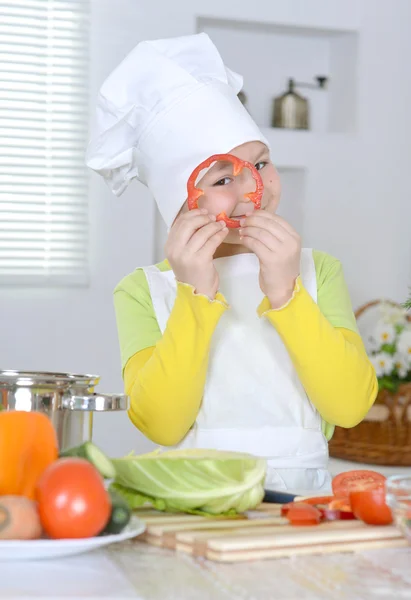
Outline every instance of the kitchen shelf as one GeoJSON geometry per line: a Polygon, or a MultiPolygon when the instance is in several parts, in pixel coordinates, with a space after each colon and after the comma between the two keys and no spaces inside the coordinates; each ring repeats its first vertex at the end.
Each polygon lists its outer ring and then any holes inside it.
{"type": "Polygon", "coordinates": [[[357,88],[358,32],[354,30],[342,30],[296,26],[291,25],[204,17],[197,17],[197,30],[207,32],[218,48],[226,64],[244,76],[244,91],[248,100],[247,105],[253,117],[260,126],[270,127],[272,119],[273,98],[285,92],[290,77],[299,82],[313,83],[316,76],[327,76],[329,80],[326,90],[298,88],[296,90],[309,100],[311,120],[310,131],[328,133],[355,133],[357,129],[357,88]]]}

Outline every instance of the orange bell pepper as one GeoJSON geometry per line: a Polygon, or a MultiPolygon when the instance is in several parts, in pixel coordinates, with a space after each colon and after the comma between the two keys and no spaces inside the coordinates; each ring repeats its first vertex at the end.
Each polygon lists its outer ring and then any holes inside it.
{"type": "Polygon", "coordinates": [[[58,458],[58,445],[55,430],[49,418],[44,414],[37,412],[15,411],[1,411],[0,416],[0,495],[12,495],[25,496],[31,499],[35,499],[35,491],[37,483],[44,470],[58,458]]]}

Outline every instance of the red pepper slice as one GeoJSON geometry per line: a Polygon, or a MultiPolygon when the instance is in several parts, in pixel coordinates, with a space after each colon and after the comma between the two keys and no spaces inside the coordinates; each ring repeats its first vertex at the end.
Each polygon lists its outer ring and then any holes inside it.
{"type": "MultiPolygon", "coordinates": [[[[189,210],[198,209],[198,198],[205,192],[195,186],[196,180],[202,170],[210,166],[213,162],[222,161],[227,161],[233,163],[233,176],[235,177],[239,175],[243,168],[249,168],[256,183],[256,188],[254,192],[247,193],[244,196],[252,201],[257,209],[261,209],[261,201],[264,187],[261,176],[253,164],[247,161],[244,161],[230,154],[217,154],[210,157],[198,165],[194,170],[190,176],[187,183],[187,191],[188,195],[187,200],[189,210]]],[[[224,220],[228,228],[239,228],[240,224],[238,220],[229,218],[224,211],[216,217],[217,221],[224,220]]]]}

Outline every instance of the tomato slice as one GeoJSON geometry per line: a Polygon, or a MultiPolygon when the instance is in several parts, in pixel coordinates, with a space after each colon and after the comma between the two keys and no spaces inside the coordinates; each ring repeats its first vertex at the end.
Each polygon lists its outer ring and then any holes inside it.
{"type": "Polygon", "coordinates": [[[385,488],[377,484],[374,488],[370,487],[366,489],[360,489],[351,491],[350,496],[350,501],[354,515],[359,519],[368,524],[373,525],[388,525],[392,523],[393,517],[390,509],[385,500],[385,488]]]}
{"type": "Polygon", "coordinates": [[[301,502],[297,502],[292,504],[289,508],[286,516],[289,521],[291,525],[307,526],[314,525],[318,525],[321,520],[321,512],[317,508],[311,505],[301,502]]]}
{"type": "Polygon", "coordinates": [[[349,498],[351,491],[362,488],[363,489],[369,487],[374,488],[379,486],[383,487],[385,485],[386,477],[380,473],[370,470],[353,470],[347,472],[341,473],[334,477],[332,481],[332,489],[335,496],[339,498],[349,498]]]}
{"type": "Polygon", "coordinates": [[[348,498],[335,498],[329,503],[328,508],[331,509],[350,512],[351,512],[351,506],[348,498]]]}
{"type": "Polygon", "coordinates": [[[314,497],[310,497],[288,503],[282,506],[281,511],[281,515],[286,518],[291,508],[295,506],[308,505],[316,508],[319,512],[322,520],[332,521],[333,520],[353,520],[356,518],[351,509],[351,508],[348,498],[337,498],[334,496],[318,496],[314,497]]]}
{"type": "Polygon", "coordinates": [[[322,515],[323,519],[328,521],[339,520],[355,520],[356,518],[354,514],[351,510],[347,510],[333,509],[327,507],[323,508],[319,508],[322,515]]]}
{"type": "Polygon", "coordinates": [[[327,496],[322,496],[306,497],[300,500],[295,500],[295,502],[301,502],[312,505],[328,505],[331,501],[335,500],[335,496],[331,495],[327,496]]]}
{"type": "Polygon", "coordinates": [[[293,506],[294,506],[295,502],[290,502],[281,506],[281,516],[286,517],[290,508],[293,506]]]}

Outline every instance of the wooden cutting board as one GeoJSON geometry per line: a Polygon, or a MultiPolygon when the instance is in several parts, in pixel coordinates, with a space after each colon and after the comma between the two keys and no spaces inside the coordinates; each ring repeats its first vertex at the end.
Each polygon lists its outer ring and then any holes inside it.
{"type": "Polygon", "coordinates": [[[369,526],[357,520],[327,522],[314,526],[292,526],[281,515],[281,505],[269,504],[262,504],[258,509],[236,518],[212,518],[180,514],[161,513],[151,510],[138,510],[135,514],[145,522],[147,528],[143,536],[138,539],[149,544],[182,552],[220,562],[235,562],[309,554],[321,554],[341,552],[351,552],[380,548],[407,547],[407,542],[395,526],[369,526]]]}

